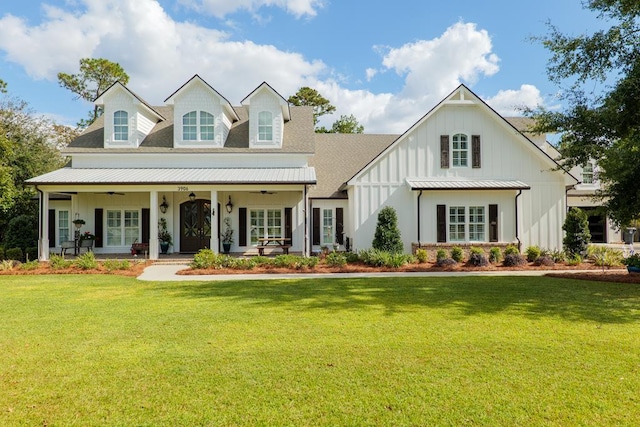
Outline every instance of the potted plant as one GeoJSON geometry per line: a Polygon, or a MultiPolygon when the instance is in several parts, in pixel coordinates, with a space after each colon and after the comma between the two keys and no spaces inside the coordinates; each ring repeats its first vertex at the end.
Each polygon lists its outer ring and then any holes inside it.
{"type": "Polygon", "coordinates": [[[623,264],[627,266],[627,269],[629,273],[640,273],[640,254],[633,254],[622,260],[623,264]]]}
{"type": "Polygon", "coordinates": [[[170,245],[172,245],[172,237],[171,233],[167,230],[167,223],[165,218],[161,218],[159,222],[159,226],[158,237],[162,254],[167,254],[170,245]]]}
{"type": "Polygon", "coordinates": [[[72,221],[76,228],[79,229],[85,224],[85,221],[82,219],[77,218],[72,221]]]}
{"type": "Polygon", "coordinates": [[[223,246],[223,250],[226,255],[230,252],[231,245],[233,242],[233,230],[231,227],[231,218],[227,216],[224,220],[225,228],[224,232],[221,234],[221,238],[223,246]]]}

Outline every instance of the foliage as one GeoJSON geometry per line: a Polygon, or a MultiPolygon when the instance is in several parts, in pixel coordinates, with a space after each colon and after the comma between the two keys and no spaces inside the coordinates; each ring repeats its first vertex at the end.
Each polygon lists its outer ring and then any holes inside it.
{"type": "Polygon", "coordinates": [[[345,255],[339,252],[332,252],[327,255],[325,261],[328,266],[335,267],[343,267],[347,264],[347,260],[345,255]]]}
{"type": "Polygon", "coordinates": [[[527,261],[532,262],[534,262],[537,258],[541,256],[541,249],[537,246],[530,246],[526,248],[525,252],[527,261]]]}
{"type": "Polygon", "coordinates": [[[131,263],[127,260],[117,260],[115,259],[111,260],[112,259],[103,261],[102,266],[109,272],[116,270],[127,270],[131,267],[131,263]]]}
{"type": "MultiPolygon", "coordinates": [[[[129,77],[122,67],[118,64],[102,58],[82,58],[79,62],[79,73],[76,74],[58,73],[58,81],[60,86],[69,90],[76,95],[75,99],[83,99],[89,102],[93,102],[106,90],[115,82],[119,82],[124,85],[128,85],[129,77]]],[[[96,105],[92,113],[89,114],[88,120],[79,122],[79,127],[85,127],[89,125],[101,115],[100,108],[96,105]]]]}
{"type": "Polygon", "coordinates": [[[420,248],[416,250],[416,257],[418,261],[418,262],[422,264],[427,262],[428,258],[428,253],[426,249],[420,248]]]}
{"type": "Polygon", "coordinates": [[[385,206],[379,211],[377,219],[377,224],[373,241],[371,246],[375,249],[392,253],[401,253],[403,250],[403,244],[400,231],[398,227],[396,210],[390,206],[385,206]]]}
{"type": "Polygon", "coordinates": [[[0,262],[0,271],[8,271],[13,270],[15,266],[20,262],[15,260],[10,259],[6,259],[1,261],[0,262]]]}
{"type": "Polygon", "coordinates": [[[450,255],[452,259],[459,263],[463,261],[464,259],[464,252],[461,247],[454,246],[456,247],[452,247],[450,251],[450,255]]]}
{"type": "Polygon", "coordinates": [[[159,229],[158,234],[158,238],[160,242],[169,243],[167,244],[172,245],[172,234],[168,231],[166,218],[163,217],[159,219],[158,225],[159,229]]]}
{"type": "Polygon", "coordinates": [[[21,263],[19,267],[22,270],[28,271],[30,270],[34,270],[40,267],[40,264],[38,260],[34,260],[23,263],[21,263]]]}
{"type": "Polygon", "coordinates": [[[446,259],[448,257],[445,249],[438,249],[436,252],[436,261],[438,261],[442,259],[446,259]]]}
{"type": "Polygon", "coordinates": [[[566,260],[567,265],[572,266],[580,265],[583,261],[582,256],[578,254],[574,254],[567,257],[566,260]]]}
{"type": "Polygon", "coordinates": [[[361,260],[357,252],[347,252],[345,255],[348,263],[355,263],[361,260]]]}
{"type": "Polygon", "coordinates": [[[73,265],[83,270],[97,269],[99,265],[97,261],[93,252],[88,250],[85,254],[80,255],[73,261],[73,265]]]}
{"type": "Polygon", "coordinates": [[[330,101],[323,97],[317,90],[307,87],[301,87],[296,93],[288,98],[288,102],[296,106],[313,106],[314,126],[318,124],[318,118],[323,115],[332,113],[336,110],[335,106],[331,105],[330,101]]]}
{"type": "Polygon", "coordinates": [[[29,247],[37,246],[38,237],[37,234],[37,219],[30,215],[24,214],[14,217],[9,221],[5,237],[5,244],[9,247],[18,247],[25,251],[29,247]]]}
{"type": "Polygon", "coordinates": [[[587,255],[589,259],[593,261],[596,266],[607,267],[611,267],[621,265],[623,261],[623,255],[621,251],[616,249],[600,245],[589,245],[587,249],[587,255]]]}
{"type": "Polygon", "coordinates": [[[15,248],[10,248],[5,250],[5,257],[7,260],[11,260],[20,261],[24,260],[24,253],[22,249],[18,247],[13,247],[15,248]]]}
{"type": "Polygon", "coordinates": [[[549,251],[548,254],[553,260],[556,263],[564,262],[566,259],[566,255],[564,251],[560,250],[552,250],[554,251],[549,251]]]}
{"type": "Polygon", "coordinates": [[[560,134],[559,149],[564,159],[564,164],[568,169],[595,160],[599,166],[598,177],[603,189],[597,195],[613,222],[619,226],[629,223],[640,215],[640,200],[637,196],[637,183],[640,178],[640,151],[638,145],[640,126],[640,10],[636,1],[607,0],[585,0],[584,7],[597,14],[604,24],[604,28],[574,36],[564,34],[556,27],[549,23],[549,32],[546,36],[534,38],[552,53],[547,68],[550,79],[559,84],[567,83],[567,87],[562,88],[560,99],[567,107],[562,111],[551,111],[540,108],[526,112],[538,122],[532,132],[551,132],[560,134]]]}
{"type": "Polygon", "coordinates": [[[489,258],[489,262],[493,263],[497,263],[501,261],[502,257],[502,255],[501,251],[499,247],[492,247],[491,249],[490,247],[489,258]]]}
{"type": "Polygon", "coordinates": [[[640,268],[640,253],[635,253],[627,257],[622,259],[622,263],[627,266],[633,267],[640,268]]]}
{"type": "Polygon", "coordinates": [[[534,265],[539,266],[544,266],[549,267],[555,265],[555,262],[553,258],[549,255],[541,255],[534,260],[534,265]]]}
{"type": "Polygon", "coordinates": [[[478,247],[470,247],[470,253],[468,263],[473,266],[478,267],[483,267],[489,265],[489,261],[483,249],[478,247]]]}
{"type": "Polygon", "coordinates": [[[509,245],[505,248],[504,252],[504,256],[511,255],[520,255],[520,251],[518,250],[517,246],[513,245],[509,245]]]}
{"type": "Polygon", "coordinates": [[[66,269],[71,267],[73,263],[73,261],[69,260],[65,260],[63,256],[53,254],[50,256],[49,263],[51,268],[55,270],[57,270],[66,269]]]}
{"type": "Polygon", "coordinates": [[[509,253],[504,256],[503,265],[508,267],[521,266],[526,264],[527,263],[526,258],[518,253],[518,254],[509,253]]]}
{"type": "Polygon", "coordinates": [[[226,217],[223,221],[225,228],[224,232],[221,235],[221,239],[222,243],[227,244],[231,244],[234,242],[233,235],[234,231],[232,228],[231,217],[226,217]]]}
{"type": "Polygon", "coordinates": [[[342,114],[339,119],[334,122],[331,129],[328,133],[341,133],[346,134],[350,133],[355,134],[362,134],[364,131],[364,126],[360,125],[359,123],[353,114],[347,116],[342,114]]]}
{"type": "Polygon", "coordinates": [[[566,253],[570,255],[577,254],[583,254],[586,252],[591,236],[589,231],[587,214],[581,209],[573,207],[568,211],[564,224],[562,228],[565,232],[565,236],[563,239],[563,246],[566,253]]]}
{"type": "Polygon", "coordinates": [[[7,83],[1,79],[0,80],[0,93],[6,93],[7,91],[7,83]]]}

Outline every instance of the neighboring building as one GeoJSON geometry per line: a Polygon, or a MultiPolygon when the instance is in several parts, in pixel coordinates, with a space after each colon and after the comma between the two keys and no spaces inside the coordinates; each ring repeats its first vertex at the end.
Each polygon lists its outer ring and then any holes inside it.
{"type": "Polygon", "coordinates": [[[159,257],[158,221],[164,217],[173,236],[173,252],[193,253],[202,248],[220,249],[220,224],[229,216],[234,230],[233,253],[255,254],[261,237],[289,238],[290,251],[307,254],[338,244],[341,249],[358,250],[371,247],[379,210],[387,204],[396,209],[406,252],[418,246],[466,245],[503,246],[509,244],[561,249],[568,193],[581,182],[574,174],[562,170],[541,142],[529,137],[489,107],[462,84],[402,135],[314,134],[313,108],[292,106],[268,84],[264,82],[235,107],[197,75],[166,99],[164,106],[152,106],[117,82],[95,101],[105,113],[63,151],[72,160],[68,166],[27,181],[41,193],[40,258],[45,260],[74,235],[73,219],[85,220],[81,230],[96,234],[95,253],[127,253],[134,242],[147,243],[151,260],[159,257]]]}

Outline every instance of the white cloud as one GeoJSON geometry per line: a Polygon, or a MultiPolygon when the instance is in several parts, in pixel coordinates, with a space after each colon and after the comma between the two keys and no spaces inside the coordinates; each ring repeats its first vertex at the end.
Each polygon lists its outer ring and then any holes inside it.
{"type": "Polygon", "coordinates": [[[367,82],[368,81],[370,81],[378,74],[378,70],[373,68],[368,68],[365,70],[367,82]]]}
{"type": "Polygon", "coordinates": [[[323,6],[323,0],[226,0],[180,0],[180,3],[189,8],[221,18],[227,15],[240,10],[246,10],[254,13],[264,6],[270,6],[282,8],[287,12],[299,18],[303,16],[316,16],[317,10],[323,6]]]}
{"type": "Polygon", "coordinates": [[[529,107],[533,108],[544,104],[544,100],[539,91],[534,85],[524,84],[517,90],[501,90],[494,96],[484,100],[495,110],[502,115],[507,117],[517,115],[522,115],[518,108],[529,107]]]}

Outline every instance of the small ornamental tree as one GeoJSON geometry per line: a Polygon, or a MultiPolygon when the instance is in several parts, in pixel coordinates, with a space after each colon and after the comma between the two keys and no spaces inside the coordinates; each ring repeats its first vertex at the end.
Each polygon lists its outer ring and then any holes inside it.
{"type": "Polygon", "coordinates": [[[565,232],[565,236],[563,240],[563,246],[566,253],[571,257],[577,255],[581,255],[585,254],[591,238],[589,227],[587,214],[582,210],[578,208],[571,208],[568,213],[562,228],[565,232]]]}
{"type": "Polygon", "coordinates": [[[372,246],[375,249],[392,253],[402,253],[404,246],[401,238],[401,234],[397,224],[397,215],[395,209],[389,206],[386,206],[379,211],[376,229],[372,246]]]}

